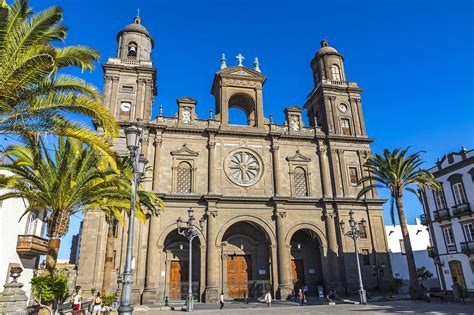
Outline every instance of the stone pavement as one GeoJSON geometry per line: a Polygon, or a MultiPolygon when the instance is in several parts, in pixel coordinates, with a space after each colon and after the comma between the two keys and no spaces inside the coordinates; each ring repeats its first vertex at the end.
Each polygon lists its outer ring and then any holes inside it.
{"type": "MultiPolygon", "coordinates": [[[[362,314],[459,314],[474,315],[474,304],[445,303],[428,303],[420,301],[390,301],[388,302],[380,302],[367,305],[337,304],[339,305],[313,305],[300,307],[296,304],[292,305],[288,303],[273,303],[271,309],[267,308],[265,304],[256,302],[247,304],[231,302],[226,304],[223,310],[219,310],[219,305],[200,304],[196,304],[194,313],[199,314],[215,314],[222,313],[226,315],[242,315],[250,313],[255,314],[270,314],[275,315],[279,314],[304,315],[314,314],[349,315],[353,313],[362,314]]],[[[176,311],[151,309],[146,312],[141,312],[137,309],[134,313],[138,315],[142,314],[151,315],[175,315],[181,313],[181,311],[176,311]]]]}

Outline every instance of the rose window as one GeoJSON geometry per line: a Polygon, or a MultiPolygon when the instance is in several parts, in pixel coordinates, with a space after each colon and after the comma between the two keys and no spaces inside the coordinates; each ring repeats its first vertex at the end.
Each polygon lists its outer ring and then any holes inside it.
{"type": "Polygon", "coordinates": [[[238,151],[231,156],[229,163],[229,174],[231,178],[235,183],[243,185],[249,185],[255,182],[258,178],[260,174],[260,164],[256,157],[252,154],[248,152],[244,151],[238,151]]]}

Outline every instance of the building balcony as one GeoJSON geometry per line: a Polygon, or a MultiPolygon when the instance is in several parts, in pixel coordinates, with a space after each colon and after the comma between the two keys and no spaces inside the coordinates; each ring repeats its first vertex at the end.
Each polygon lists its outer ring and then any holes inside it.
{"type": "Polygon", "coordinates": [[[433,212],[434,216],[434,220],[438,221],[449,220],[450,220],[451,216],[449,210],[450,209],[442,209],[433,212]]]}
{"type": "Polygon", "coordinates": [[[420,220],[422,225],[428,226],[429,222],[429,218],[426,214],[422,214],[421,216],[420,214],[420,220]]]}
{"type": "Polygon", "coordinates": [[[456,216],[470,215],[472,212],[469,203],[465,203],[457,205],[456,205],[452,207],[453,215],[456,216]]]}
{"type": "Polygon", "coordinates": [[[428,246],[427,248],[428,256],[431,258],[435,258],[437,256],[435,248],[432,246],[428,246]]]}
{"type": "Polygon", "coordinates": [[[474,254],[474,241],[470,241],[466,242],[460,242],[461,250],[464,254],[471,255],[469,254],[474,254]]]}
{"type": "Polygon", "coordinates": [[[447,245],[447,252],[449,253],[453,253],[457,252],[457,246],[454,244],[450,245],[447,245]]]}
{"type": "Polygon", "coordinates": [[[48,240],[35,235],[18,235],[17,244],[16,249],[19,256],[23,258],[33,258],[37,256],[44,255],[48,254],[48,240]]]}

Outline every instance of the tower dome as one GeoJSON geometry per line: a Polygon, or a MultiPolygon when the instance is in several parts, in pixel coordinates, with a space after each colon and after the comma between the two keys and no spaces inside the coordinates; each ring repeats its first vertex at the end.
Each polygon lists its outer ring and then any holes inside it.
{"type": "Polygon", "coordinates": [[[139,33],[144,35],[148,37],[151,41],[152,47],[154,46],[154,41],[147,29],[141,24],[141,18],[138,16],[134,18],[133,23],[132,23],[128,25],[117,34],[117,41],[119,41],[123,33],[130,32],[139,33]]]}
{"type": "Polygon", "coordinates": [[[138,16],[133,19],[133,23],[129,24],[124,28],[117,34],[118,50],[118,57],[122,59],[134,60],[139,61],[151,61],[151,52],[154,45],[153,39],[148,31],[141,23],[142,19],[138,16]]]}
{"type": "Polygon", "coordinates": [[[337,50],[335,48],[328,46],[328,44],[327,40],[322,40],[321,43],[321,47],[317,52],[315,57],[320,57],[326,55],[337,55],[341,56],[337,50]]]}

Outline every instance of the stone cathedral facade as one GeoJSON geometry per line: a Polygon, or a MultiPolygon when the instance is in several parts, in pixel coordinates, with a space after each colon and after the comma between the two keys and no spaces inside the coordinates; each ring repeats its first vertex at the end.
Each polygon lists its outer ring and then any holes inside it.
{"type": "MultiPolygon", "coordinates": [[[[286,298],[292,289],[307,285],[310,295],[316,295],[319,287],[327,291],[334,286],[340,293],[357,291],[358,285],[354,242],[340,232],[339,221],[348,222],[349,211],[353,209],[358,222],[363,218],[369,223],[359,242],[363,279],[367,289],[386,288],[390,280],[391,271],[381,205],[383,201],[372,191],[365,199],[357,200],[357,181],[365,175],[362,166],[369,152],[372,140],[366,133],[359,86],[346,78],[343,56],[323,40],[311,63],[314,85],[302,106],[290,106],[285,109],[285,122],[278,123],[264,115],[264,88],[266,77],[260,70],[257,59],[251,68],[244,66],[240,54],[238,66],[228,66],[224,57],[212,81],[211,93],[215,98],[215,114],[208,117],[198,117],[195,111],[198,101],[190,97],[178,98],[176,116],[151,116],[154,97],[157,93],[157,71],[152,62],[153,39],[138,17],[117,34],[117,56],[111,58],[103,65],[105,106],[115,115],[122,129],[120,138],[115,140],[115,148],[121,154],[127,154],[123,130],[138,118],[146,125],[142,150],[153,168],[146,174],[151,180],[144,185],[160,196],[166,205],[160,216],[136,223],[134,250],[133,303],[154,304],[165,300],[184,300],[188,282],[188,241],[177,233],[177,217],[187,219],[187,209],[193,208],[197,220],[204,217],[207,223],[192,245],[193,256],[192,277],[194,292],[197,300],[214,303],[222,290],[227,298],[259,297],[268,289],[278,298],[286,298]],[[247,115],[247,126],[229,124],[230,108],[239,108],[247,115]],[[309,126],[303,123],[302,115],[308,115],[309,126]]],[[[89,212],[84,218],[81,240],[77,282],[86,291],[92,288],[101,291],[105,258],[107,224],[101,212],[89,212]]],[[[112,288],[119,291],[122,286],[115,281],[124,268],[127,226],[115,227],[112,288]]]]}

